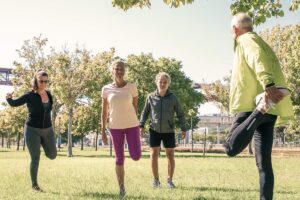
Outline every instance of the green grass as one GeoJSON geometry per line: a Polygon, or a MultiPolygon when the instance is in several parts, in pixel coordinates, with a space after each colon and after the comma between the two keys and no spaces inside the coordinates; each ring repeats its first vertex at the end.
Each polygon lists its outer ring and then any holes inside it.
{"type": "MultiPolygon", "coordinates": [[[[126,199],[149,199],[158,200],[169,199],[200,200],[235,199],[239,200],[250,199],[258,199],[259,192],[258,175],[254,157],[250,156],[239,156],[235,158],[229,158],[221,154],[210,154],[206,157],[202,157],[200,153],[176,153],[176,166],[174,182],[178,188],[172,190],[166,189],[167,163],[163,152],[159,161],[159,169],[162,188],[158,189],[151,189],[151,183],[152,179],[149,156],[149,152],[143,152],[143,156],[141,160],[137,162],[133,161],[127,157],[125,161],[125,169],[126,173],[125,182],[127,193],[126,199]]],[[[36,193],[31,191],[31,186],[29,174],[29,157],[28,152],[9,150],[0,148],[0,200],[7,200],[13,199],[18,200],[50,199],[55,200],[75,200],[118,199],[118,191],[117,182],[114,169],[114,158],[109,157],[109,151],[101,149],[98,153],[91,149],[82,150],[74,149],[74,157],[66,157],[65,150],[60,152],[56,160],[48,160],[42,152],[39,173],[39,184],[46,191],[43,193],[36,193]]],[[[275,176],[275,182],[274,199],[290,200],[300,199],[300,170],[299,172],[300,161],[300,157],[277,156],[273,156],[273,165],[275,176]]]]}

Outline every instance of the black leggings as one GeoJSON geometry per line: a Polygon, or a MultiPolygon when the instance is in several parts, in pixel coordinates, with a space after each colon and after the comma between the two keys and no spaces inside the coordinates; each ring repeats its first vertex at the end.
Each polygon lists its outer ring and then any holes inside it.
{"type": "Polygon", "coordinates": [[[55,140],[55,136],[52,127],[42,129],[38,128],[31,127],[26,125],[25,128],[25,133],[26,143],[30,154],[31,160],[30,169],[30,173],[32,184],[33,186],[38,184],[37,181],[38,170],[40,158],[40,147],[42,146],[44,150],[47,157],[51,159],[55,159],[57,155],[56,145],[55,140]]]}
{"type": "Polygon", "coordinates": [[[244,150],[251,141],[254,134],[256,164],[258,168],[260,180],[260,200],[271,200],[273,197],[274,177],[271,158],[273,139],[274,128],[277,117],[278,116],[267,114],[264,115],[256,110],[253,112],[244,112],[240,113],[235,117],[228,137],[225,143],[224,147],[226,152],[228,156],[235,156],[244,150]]]}

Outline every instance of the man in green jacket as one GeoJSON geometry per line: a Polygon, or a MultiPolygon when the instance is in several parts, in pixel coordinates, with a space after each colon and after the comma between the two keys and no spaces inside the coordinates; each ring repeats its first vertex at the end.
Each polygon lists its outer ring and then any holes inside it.
{"type": "Polygon", "coordinates": [[[269,200],[273,198],[274,177],[271,159],[274,127],[276,122],[281,124],[287,121],[293,116],[291,100],[286,97],[290,94],[288,89],[278,60],[275,54],[268,44],[261,39],[253,30],[252,19],[244,13],[238,13],[233,17],[231,25],[232,31],[232,35],[235,41],[234,50],[234,63],[231,80],[230,89],[230,112],[235,115],[229,135],[224,145],[227,156],[235,156],[244,150],[249,143],[254,135],[255,147],[255,156],[260,178],[260,200],[269,200]]]}

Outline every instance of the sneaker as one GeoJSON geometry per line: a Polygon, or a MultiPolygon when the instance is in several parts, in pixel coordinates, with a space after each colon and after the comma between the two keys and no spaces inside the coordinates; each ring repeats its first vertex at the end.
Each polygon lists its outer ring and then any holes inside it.
{"type": "Polygon", "coordinates": [[[119,193],[119,197],[120,199],[124,199],[126,195],[126,192],[124,187],[121,187],[119,193]]]}
{"type": "Polygon", "coordinates": [[[159,188],[160,187],[160,183],[159,179],[154,179],[153,184],[152,182],[152,187],[155,188],[159,188]]]}
{"type": "Polygon", "coordinates": [[[167,187],[170,189],[174,189],[175,187],[174,182],[173,184],[172,180],[168,180],[167,183],[167,187]]]}
{"type": "MultiPolygon", "coordinates": [[[[276,104],[277,103],[275,103],[270,99],[269,98],[267,102],[265,101],[265,97],[264,92],[257,95],[255,99],[258,110],[260,110],[266,112],[271,108],[274,108],[276,104]]],[[[290,91],[286,88],[281,86],[276,86],[279,91],[284,95],[284,97],[288,95],[290,95],[290,91]]]]}
{"type": "Polygon", "coordinates": [[[32,188],[33,191],[38,192],[43,192],[43,190],[37,185],[33,185],[32,188]]]}

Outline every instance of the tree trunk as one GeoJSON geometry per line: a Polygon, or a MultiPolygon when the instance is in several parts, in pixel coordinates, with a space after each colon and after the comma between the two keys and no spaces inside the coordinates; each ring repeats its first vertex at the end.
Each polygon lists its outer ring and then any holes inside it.
{"type": "Polygon", "coordinates": [[[1,145],[3,149],[4,146],[4,133],[2,133],[1,136],[1,145]]]}
{"type": "Polygon", "coordinates": [[[10,133],[8,131],[7,138],[7,148],[10,148],[10,133]]]}
{"type": "Polygon", "coordinates": [[[96,144],[95,149],[97,152],[98,148],[98,140],[99,128],[97,128],[96,133],[96,144]]]}
{"type": "Polygon", "coordinates": [[[84,137],[83,133],[81,133],[81,150],[83,150],[83,137],[84,137]]]}
{"type": "Polygon", "coordinates": [[[17,138],[17,151],[19,151],[20,141],[20,133],[18,131],[17,138]]]}
{"type": "Polygon", "coordinates": [[[23,148],[23,151],[25,151],[26,142],[26,138],[24,134],[23,148]]]}
{"type": "Polygon", "coordinates": [[[73,156],[72,151],[72,122],[73,112],[73,108],[69,108],[69,116],[68,131],[68,155],[66,156],[71,157],[73,156]]]}

